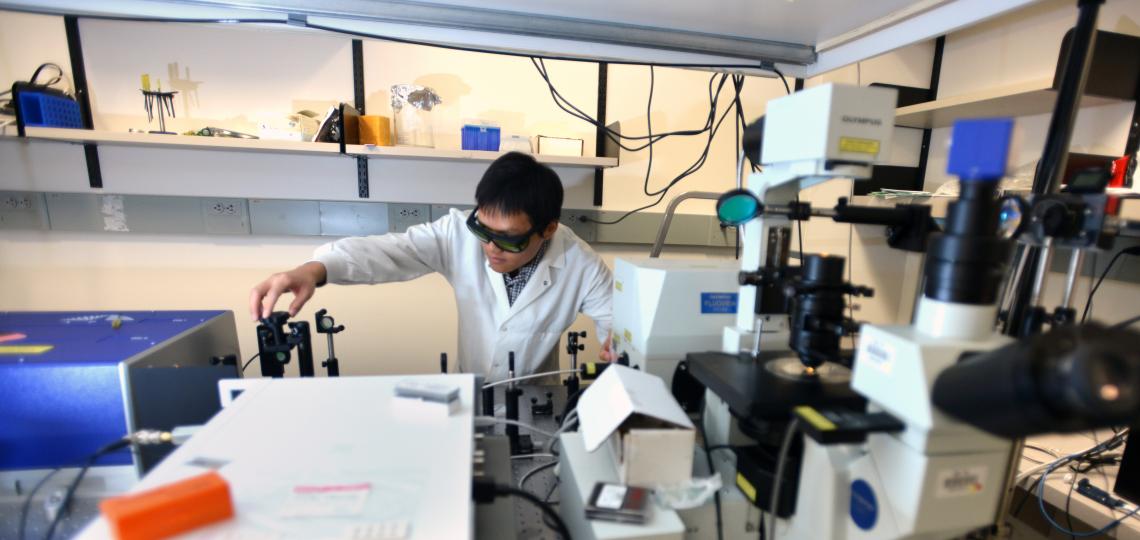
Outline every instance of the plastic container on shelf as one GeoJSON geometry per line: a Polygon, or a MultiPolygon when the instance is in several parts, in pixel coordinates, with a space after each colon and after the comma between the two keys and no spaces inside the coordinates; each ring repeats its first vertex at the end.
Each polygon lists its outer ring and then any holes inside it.
{"type": "Polygon", "coordinates": [[[391,102],[394,113],[395,135],[397,146],[408,146],[434,147],[434,139],[430,114],[433,107],[443,102],[432,88],[415,85],[404,84],[391,86],[391,102]]]}
{"type": "Polygon", "coordinates": [[[504,152],[516,152],[532,154],[533,150],[530,138],[524,135],[513,134],[502,138],[501,141],[499,151],[504,152]]]}
{"type": "Polygon", "coordinates": [[[466,150],[498,151],[500,146],[500,139],[501,129],[492,123],[479,121],[477,122],[468,122],[461,128],[461,149],[466,150]]]}

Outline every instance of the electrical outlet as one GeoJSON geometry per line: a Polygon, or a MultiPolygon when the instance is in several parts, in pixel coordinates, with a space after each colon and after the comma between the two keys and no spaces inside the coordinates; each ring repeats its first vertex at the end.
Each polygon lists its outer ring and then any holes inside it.
{"type": "Polygon", "coordinates": [[[24,195],[14,194],[3,197],[0,201],[0,209],[7,210],[32,210],[32,200],[30,195],[24,195]]]}
{"type": "Polygon", "coordinates": [[[431,210],[430,205],[419,204],[388,203],[388,228],[389,232],[404,232],[410,227],[416,225],[429,222],[431,218],[431,210]]]}
{"type": "Polygon", "coordinates": [[[18,192],[0,192],[0,229],[48,230],[48,222],[46,208],[43,195],[38,193],[18,192]]]}
{"type": "Polygon", "coordinates": [[[228,199],[206,198],[201,200],[201,204],[206,233],[223,234],[248,234],[250,230],[250,222],[245,199],[228,199]]]}
{"type": "Polygon", "coordinates": [[[241,214],[240,209],[240,204],[233,202],[216,201],[208,206],[208,211],[211,216],[237,216],[241,214]]]}
{"type": "Polygon", "coordinates": [[[587,243],[597,241],[597,229],[598,225],[594,223],[598,218],[598,211],[587,210],[564,209],[561,214],[560,222],[569,228],[580,238],[587,243]]]}

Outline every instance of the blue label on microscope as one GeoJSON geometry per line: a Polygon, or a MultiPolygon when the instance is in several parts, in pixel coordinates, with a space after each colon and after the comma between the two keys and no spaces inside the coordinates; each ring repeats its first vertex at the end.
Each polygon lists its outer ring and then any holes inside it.
{"type": "Polygon", "coordinates": [[[877,501],[874,492],[869,483],[861,479],[856,479],[851,485],[850,508],[850,515],[855,524],[862,530],[871,530],[877,521],[878,511],[877,501]]]}
{"type": "Polygon", "coordinates": [[[738,297],[738,293],[727,293],[701,292],[701,314],[735,314],[737,311],[738,297]]]}

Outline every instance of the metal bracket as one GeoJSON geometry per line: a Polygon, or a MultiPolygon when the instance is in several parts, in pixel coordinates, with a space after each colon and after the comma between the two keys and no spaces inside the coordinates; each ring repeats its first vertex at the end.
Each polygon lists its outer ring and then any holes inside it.
{"type": "Polygon", "coordinates": [[[368,169],[368,158],[364,156],[356,156],[357,168],[358,190],[358,196],[363,199],[370,198],[370,185],[368,169]]]}
{"type": "MultiPolygon", "coordinates": [[[[75,93],[75,98],[79,105],[84,128],[89,130],[94,129],[80,35],[78,17],[70,15],[64,17],[65,31],[68,47],[75,93]]],[[[89,187],[94,188],[103,188],[100,163],[96,144],[83,144],[89,180],[89,187]]]]}
{"type": "MultiPolygon", "coordinates": [[[[607,149],[607,138],[606,129],[602,127],[605,123],[607,99],[608,73],[608,62],[599,62],[598,67],[597,110],[596,120],[598,124],[596,130],[596,143],[595,156],[604,156],[607,149]]],[[[593,195],[593,206],[599,206],[603,205],[604,179],[604,168],[595,168],[594,174],[593,195]]]]}

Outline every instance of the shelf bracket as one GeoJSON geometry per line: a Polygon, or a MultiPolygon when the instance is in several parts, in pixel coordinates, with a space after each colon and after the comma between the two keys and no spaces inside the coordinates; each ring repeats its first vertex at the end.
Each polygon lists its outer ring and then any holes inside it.
{"type": "Polygon", "coordinates": [[[370,184],[368,170],[368,158],[364,156],[356,156],[356,164],[358,184],[358,194],[359,198],[366,199],[370,198],[370,184]]]}
{"type": "MultiPolygon", "coordinates": [[[[597,123],[595,156],[606,156],[608,139],[605,127],[608,78],[608,62],[599,62],[598,67],[597,110],[596,119],[597,123]]],[[[604,167],[597,167],[594,171],[593,198],[593,206],[599,206],[603,205],[604,179],[604,167]]]]}
{"type": "MultiPolygon", "coordinates": [[[[363,41],[355,38],[352,42],[352,58],[354,101],[355,108],[361,115],[365,114],[364,60],[363,55],[363,41]]],[[[367,158],[363,156],[356,156],[356,163],[358,194],[359,198],[366,199],[370,197],[370,184],[367,158]]],[[[342,132],[342,142],[347,136],[342,132]]]]}
{"type": "MultiPolygon", "coordinates": [[[[64,16],[65,31],[68,47],[71,66],[75,97],[79,107],[84,128],[89,130],[94,129],[84,62],[78,20],[78,16],[64,16]]],[[[83,145],[90,188],[103,188],[103,183],[97,146],[91,142],[83,145]]]]}

